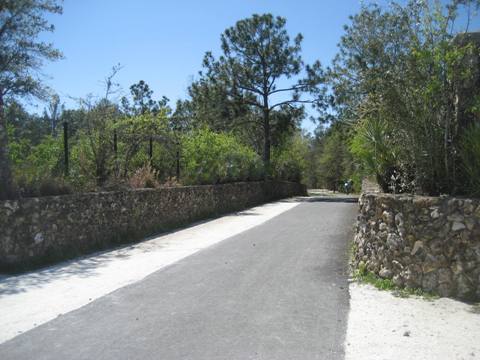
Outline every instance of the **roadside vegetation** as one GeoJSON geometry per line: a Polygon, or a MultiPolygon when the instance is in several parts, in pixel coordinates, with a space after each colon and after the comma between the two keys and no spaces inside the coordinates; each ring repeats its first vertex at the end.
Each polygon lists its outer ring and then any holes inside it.
{"type": "Polygon", "coordinates": [[[305,167],[305,155],[309,142],[301,133],[300,122],[304,115],[304,103],[322,107],[324,93],[322,69],[318,61],[311,65],[304,64],[301,55],[301,33],[291,39],[286,30],[286,19],[268,14],[256,15],[239,21],[221,35],[222,54],[216,58],[208,51],[203,61],[203,68],[188,89],[188,97],[172,106],[166,97],[155,97],[153,91],[144,79],[130,86],[130,93],[122,97],[115,79],[122,66],[116,65],[104,80],[104,95],[98,96],[88,95],[79,100],[76,108],[67,109],[53,90],[45,87],[40,72],[42,62],[62,59],[62,52],[37,39],[40,33],[55,30],[45,19],[47,13],[61,14],[60,1],[50,0],[7,1],[1,9],[0,60],[0,198],[59,194],[75,191],[91,191],[115,189],[251,181],[269,178],[301,182],[305,167]],[[27,98],[43,99],[47,104],[42,115],[28,113],[22,103],[27,98]],[[274,100],[273,95],[282,93],[281,100],[274,100]]]}
{"type": "Polygon", "coordinates": [[[397,286],[392,280],[387,278],[383,278],[371,272],[367,271],[364,266],[360,266],[353,271],[353,279],[359,282],[369,284],[380,290],[387,291],[391,291],[394,296],[403,297],[416,296],[421,297],[427,300],[433,300],[438,298],[438,295],[418,288],[402,287],[397,286]]]}
{"type": "Polygon", "coordinates": [[[157,95],[144,79],[131,85],[127,94],[121,93],[115,79],[122,66],[116,65],[104,80],[104,94],[77,99],[77,107],[67,109],[58,95],[44,85],[41,70],[42,63],[62,59],[61,51],[37,39],[40,33],[55,30],[46,19],[47,14],[60,14],[62,9],[57,0],[19,0],[3,2],[0,12],[0,199],[9,198],[116,189],[250,181],[269,178],[305,182],[309,187],[340,190],[349,179],[357,192],[365,175],[374,176],[385,191],[431,194],[461,194],[478,196],[480,192],[480,129],[480,96],[478,92],[478,46],[466,32],[469,25],[457,26],[459,13],[475,16],[480,4],[479,0],[417,1],[383,6],[366,3],[344,28],[337,55],[328,67],[317,61],[306,65],[301,56],[302,35],[289,36],[286,18],[263,14],[240,20],[221,34],[221,52],[217,57],[206,51],[201,70],[189,86],[187,98],[173,104],[166,97],[157,95]],[[45,100],[44,114],[29,113],[25,107],[25,99],[45,100]],[[300,124],[313,111],[318,128],[313,135],[302,132],[300,124]]]}
{"type": "Polygon", "coordinates": [[[386,7],[373,4],[364,5],[359,13],[352,16],[339,43],[339,52],[326,72],[327,81],[331,87],[334,104],[334,125],[316,134],[315,153],[319,174],[313,179],[332,188],[332,179],[354,178],[357,186],[361,177],[372,174],[385,192],[406,192],[433,195],[444,194],[479,195],[480,98],[478,91],[478,65],[480,40],[478,33],[468,34],[469,16],[478,16],[479,1],[447,1],[409,1],[405,4],[393,3],[386,7]],[[463,22],[459,17],[460,12],[464,14],[463,22]]]}

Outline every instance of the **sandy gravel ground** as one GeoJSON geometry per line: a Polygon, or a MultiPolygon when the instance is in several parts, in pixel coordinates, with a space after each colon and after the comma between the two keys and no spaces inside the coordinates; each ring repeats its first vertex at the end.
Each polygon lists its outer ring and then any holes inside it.
{"type": "Polygon", "coordinates": [[[397,359],[406,360],[435,360],[480,359],[480,307],[445,298],[438,299],[431,301],[415,297],[404,298],[396,297],[390,292],[377,290],[373,286],[351,282],[350,287],[350,309],[345,347],[346,360],[357,360],[397,359]]]}
{"type": "Polygon", "coordinates": [[[24,332],[66,313],[79,308],[98,298],[125,286],[138,281],[158,270],[210,246],[265,222],[299,204],[296,200],[283,201],[267,204],[209,221],[132,245],[96,254],[18,276],[0,278],[0,344],[24,332]]]}

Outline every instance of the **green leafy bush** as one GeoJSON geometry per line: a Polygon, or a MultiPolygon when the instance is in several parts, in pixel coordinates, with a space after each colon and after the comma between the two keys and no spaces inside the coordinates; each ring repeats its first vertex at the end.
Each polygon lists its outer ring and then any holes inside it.
{"type": "Polygon", "coordinates": [[[224,133],[216,133],[207,129],[203,129],[185,138],[182,144],[184,168],[182,178],[183,184],[210,184],[252,180],[258,180],[262,178],[262,162],[258,155],[250,148],[240,143],[234,136],[224,133]]]}
{"type": "Polygon", "coordinates": [[[356,125],[356,135],[352,145],[353,154],[368,175],[375,175],[384,191],[401,192],[418,192],[431,195],[446,194],[466,194],[464,180],[459,175],[461,165],[457,154],[464,125],[473,117],[459,108],[475,110],[476,76],[474,64],[479,55],[479,49],[470,33],[456,34],[452,30],[460,9],[468,3],[457,1],[408,1],[403,4],[396,4],[386,7],[375,4],[365,4],[345,28],[345,33],[340,39],[338,55],[334,58],[329,77],[335,97],[336,116],[342,121],[356,125]]]}
{"type": "Polygon", "coordinates": [[[51,136],[46,136],[39,144],[32,148],[32,151],[26,159],[26,163],[30,166],[30,170],[26,173],[34,179],[40,179],[45,176],[60,175],[61,171],[61,161],[63,154],[62,138],[54,138],[51,136]]]}
{"type": "Polygon", "coordinates": [[[77,191],[94,191],[96,188],[96,173],[95,158],[92,152],[92,148],[89,143],[89,138],[83,131],[79,131],[75,140],[75,143],[71,145],[70,158],[69,181],[77,191]]]}
{"type": "Polygon", "coordinates": [[[9,124],[8,129],[8,136],[14,140],[9,143],[9,153],[13,174],[14,190],[15,196],[24,197],[58,195],[72,193],[72,188],[67,180],[63,178],[63,137],[54,137],[50,135],[46,135],[41,138],[36,138],[34,143],[30,138],[22,137],[15,137],[15,127],[9,124]]]}
{"type": "Polygon", "coordinates": [[[271,166],[272,176],[276,179],[296,182],[300,182],[304,176],[304,173],[307,167],[306,161],[308,150],[308,144],[304,138],[299,134],[297,134],[286,141],[282,146],[274,148],[272,154],[272,162],[271,166]]]}
{"type": "Polygon", "coordinates": [[[33,146],[28,140],[24,139],[17,142],[12,142],[9,147],[11,160],[13,165],[14,177],[14,181],[17,195],[22,197],[33,196],[42,196],[66,194],[72,192],[71,188],[62,177],[63,167],[62,156],[63,158],[63,138],[55,138],[49,135],[43,138],[38,145],[33,146]]]}

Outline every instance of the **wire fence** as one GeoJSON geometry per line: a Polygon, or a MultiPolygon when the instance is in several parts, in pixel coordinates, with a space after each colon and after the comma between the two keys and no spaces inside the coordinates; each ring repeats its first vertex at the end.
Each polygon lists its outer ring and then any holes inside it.
{"type": "MultiPolygon", "coordinates": [[[[170,151],[174,155],[175,167],[175,176],[178,181],[180,178],[180,169],[181,155],[180,142],[169,137],[156,134],[158,135],[133,135],[136,139],[140,139],[145,142],[148,142],[148,158],[150,163],[152,163],[155,144],[159,143],[170,151]]],[[[70,174],[70,144],[69,139],[70,135],[68,122],[63,122],[63,156],[64,174],[67,178],[70,174]]],[[[114,157],[118,159],[118,141],[119,135],[116,130],[113,133],[113,147],[114,157]]],[[[129,136],[123,135],[125,139],[129,136]]]]}

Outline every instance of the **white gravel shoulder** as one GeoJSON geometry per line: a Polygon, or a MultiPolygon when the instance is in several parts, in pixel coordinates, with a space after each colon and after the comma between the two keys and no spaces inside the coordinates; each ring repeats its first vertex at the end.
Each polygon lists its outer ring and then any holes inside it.
{"type": "Polygon", "coordinates": [[[124,247],[62,263],[58,265],[22,275],[0,278],[0,344],[26,331],[53,319],[58,316],[79,308],[100,297],[139,280],[160,269],[192,254],[260,224],[298,205],[298,201],[292,200],[267,204],[229,215],[194,226],[150,239],[131,246],[124,247]]]}
{"type": "Polygon", "coordinates": [[[379,290],[370,285],[353,282],[349,286],[351,299],[345,347],[346,360],[354,360],[400,359],[405,360],[437,360],[480,359],[480,307],[445,298],[430,300],[417,297],[402,298],[394,296],[391,292],[379,290]]]}

